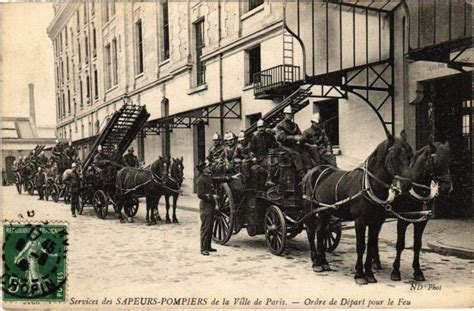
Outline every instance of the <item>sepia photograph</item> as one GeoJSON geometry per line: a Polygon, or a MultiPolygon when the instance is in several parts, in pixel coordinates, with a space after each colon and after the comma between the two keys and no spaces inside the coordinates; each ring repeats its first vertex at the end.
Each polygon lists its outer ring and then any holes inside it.
{"type": "Polygon", "coordinates": [[[345,309],[474,308],[473,91],[474,48],[472,36],[472,0],[237,0],[65,1],[0,2],[0,105],[2,186],[0,190],[2,253],[2,308],[8,310],[35,309],[61,310],[202,309],[345,309]]]}

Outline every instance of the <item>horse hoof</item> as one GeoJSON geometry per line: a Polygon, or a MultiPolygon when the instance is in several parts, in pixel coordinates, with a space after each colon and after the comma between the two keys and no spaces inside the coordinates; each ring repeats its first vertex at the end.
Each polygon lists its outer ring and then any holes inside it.
{"type": "Polygon", "coordinates": [[[373,276],[366,276],[366,279],[368,283],[377,283],[377,281],[375,277],[373,276]]]}
{"type": "Polygon", "coordinates": [[[170,219],[166,219],[166,223],[169,224],[171,223],[171,220],[170,219]]]}
{"type": "Polygon", "coordinates": [[[125,223],[125,220],[124,219],[120,219],[120,223],[125,223]]]}
{"type": "Polygon", "coordinates": [[[178,224],[179,223],[177,219],[175,219],[177,218],[173,219],[173,223],[178,224]]]}
{"type": "Polygon", "coordinates": [[[414,276],[415,281],[417,281],[422,282],[426,280],[422,272],[416,272],[415,271],[414,276]]]}
{"type": "Polygon", "coordinates": [[[380,261],[375,261],[377,262],[373,262],[372,268],[375,270],[383,270],[383,269],[381,265],[380,261]]]}
{"type": "Polygon", "coordinates": [[[162,221],[162,218],[160,216],[156,216],[156,220],[158,221],[162,221]]]}
{"type": "Polygon", "coordinates": [[[316,266],[316,265],[312,267],[313,271],[317,273],[323,272],[325,271],[322,265],[320,266],[316,266]]]}
{"type": "Polygon", "coordinates": [[[401,281],[401,276],[399,272],[392,272],[391,275],[391,280],[394,281],[401,281]]]}
{"type": "Polygon", "coordinates": [[[129,217],[128,219],[127,217],[127,221],[130,223],[134,223],[134,222],[133,218],[129,217]]]}
{"type": "Polygon", "coordinates": [[[157,223],[158,222],[154,221],[150,224],[153,225],[157,225],[157,223]]]}
{"type": "Polygon", "coordinates": [[[331,271],[331,269],[329,265],[330,264],[324,264],[322,265],[323,271],[331,271]]]}
{"type": "Polygon", "coordinates": [[[368,283],[368,282],[366,278],[355,278],[356,284],[359,285],[367,285],[368,283]]]}
{"type": "Polygon", "coordinates": [[[151,226],[153,224],[149,222],[145,222],[145,223],[147,226],[151,226]]]}

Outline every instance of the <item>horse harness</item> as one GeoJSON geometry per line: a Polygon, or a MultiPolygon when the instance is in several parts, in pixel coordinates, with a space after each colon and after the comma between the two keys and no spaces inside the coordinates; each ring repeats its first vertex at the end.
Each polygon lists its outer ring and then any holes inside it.
{"type": "MultiPolygon", "coordinates": [[[[151,179],[132,188],[122,188],[118,186],[117,187],[122,191],[126,191],[122,194],[124,195],[128,195],[127,194],[136,190],[150,183],[150,182],[154,182],[155,184],[164,188],[169,191],[177,193],[181,193],[182,192],[180,189],[178,190],[173,189],[166,186],[165,183],[161,177],[155,173],[150,170],[152,169],[149,170],[151,178],[151,179]]],[[[135,173],[134,177],[134,181],[136,184],[136,178],[138,174],[138,172],[143,171],[149,171],[147,170],[137,170],[139,171],[135,173]]],[[[169,179],[178,185],[177,181],[173,178],[170,177],[169,179]]]]}
{"type": "MultiPolygon", "coordinates": [[[[326,167],[317,178],[313,187],[312,197],[308,197],[307,195],[303,195],[303,199],[307,200],[321,207],[313,209],[310,214],[315,214],[328,209],[337,209],[341,206],[346,204],[362,196],[374,205],[381,206],[388,212],[395,216],[397,218],[404,221],[412,223],[426,221],[432,212],[425,211],[415,213],[423,215],[420,218],[416,219],[407,218],[393,210],[391,203],[395,200],[396,196],[400,194],[401,192],[399,185],[400,180],[407,180],[407,178],[397,175],[394,176],[394,180],[397,182],[396,185],[392,184],[388,184],[369,171],[368,166],[368,159],[363,164],[355,169],[364,171],[362,182],[362,189],[357,193],[339,201],[337,193],[339,185],[343,179],[347,176],[350,171],[345,172],[338,180],[336,183],[335,192],[335,196],[336,202],[332,204],[323,203],[314,199],[316,189],[323,175],[335,168],[331,166],[326,167]],[[387,199],[383,200],[377,197],[377,196],[373,191],[370,182],[370,178],[371,178],[383,186],[388,189],[389,193],[387,199]]],[[[426,187],[423,184],[419,186],[426,187]]]]}

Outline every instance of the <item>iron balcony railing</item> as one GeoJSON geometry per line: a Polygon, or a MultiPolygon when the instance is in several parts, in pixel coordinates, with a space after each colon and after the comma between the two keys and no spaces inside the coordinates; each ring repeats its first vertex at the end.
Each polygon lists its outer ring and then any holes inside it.
{"type": "Polygon", "coordinates": [[[284,86],[301,80],[300,73],[300,67],[292,65],[279,65],[253,74],[254,90],[254,95],[257,96],[264,94],[284,86]]]}

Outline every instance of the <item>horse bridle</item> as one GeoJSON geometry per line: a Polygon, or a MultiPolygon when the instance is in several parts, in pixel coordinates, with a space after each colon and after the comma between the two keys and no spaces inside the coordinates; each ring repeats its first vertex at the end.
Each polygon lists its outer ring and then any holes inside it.
{"type": "Polygon", "coordinates": [[[430,201],[436,198],[439,194],[439,182],[450,182],[450,189],[452,189],[452,180],[449,168],[447,170],[447,174],[440,176],[435,176],[434,161],[432,155],[430,155],[428,163],[430,171],[429,177],[431,178],[430,186],[429,186],[411,181],[412,185],[423,189],[431,191],[427,196],[422,196],[417,193],[413,187],[409,191],[410,196],[414,199],[418,201],[423,202],[425,205],[430,201]]]}

